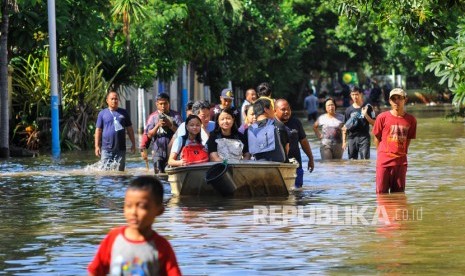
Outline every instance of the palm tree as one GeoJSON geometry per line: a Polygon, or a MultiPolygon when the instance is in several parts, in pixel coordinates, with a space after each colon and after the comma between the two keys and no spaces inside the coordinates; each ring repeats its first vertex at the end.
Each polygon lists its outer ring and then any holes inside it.
{"type": "Polygon", "coordinates": [[[130,29],[131,19],[133,18],[137,21],[146,17],[146,8],[147,0],[112,0],[111,2],[113,6],[112,11],[112,15],[118,20],[122,20],[123,24],[123,33],[126,38],[126,50],[129,51],[130,43],[130,29]]]}

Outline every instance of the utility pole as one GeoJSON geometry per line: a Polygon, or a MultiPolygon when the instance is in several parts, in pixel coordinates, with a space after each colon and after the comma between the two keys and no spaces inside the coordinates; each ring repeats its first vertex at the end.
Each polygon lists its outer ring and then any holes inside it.
{"type": "Polygon", "coordinates": [[[57,59],[56,32],[55,11],[55,0],[48,0],[48,17],[49,37],[50,59],[50,71],[51,93],[51,115],[52,147],[52,154],[53,158],[60,158],[59,116],[59,107],[58,84],[57,59]]]}

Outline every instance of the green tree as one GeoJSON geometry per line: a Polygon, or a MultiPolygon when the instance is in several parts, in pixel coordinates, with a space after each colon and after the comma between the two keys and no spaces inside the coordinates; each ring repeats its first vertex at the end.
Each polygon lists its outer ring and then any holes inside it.
{"type": "Polygon", "coordinates": [[[426,66],[426,70],[433,72],[436,76],[440,78],[439,84],[444,84],[454,93],[454,97],[453,101],[459,110],[463,109],[465,105],[465,24],[463,23],[458,26],[457,34],[456,37],[447,39],[443,45],[444,48],[438,52],[433,51],[430,54],[431,63],[426,66]]]}
{"type": "Polygon", "coordinates": [[[123,33],[126,38],[126,50],[130,51],[129,50],[130,46],[130,26],[132,21],[138,21],[146,18],[146,12],[147,6],[146,8],[147,1],[135,0],[111,0],[112,8],[112,14],[117,20],[121,20],[123,23],[123,33]]]}

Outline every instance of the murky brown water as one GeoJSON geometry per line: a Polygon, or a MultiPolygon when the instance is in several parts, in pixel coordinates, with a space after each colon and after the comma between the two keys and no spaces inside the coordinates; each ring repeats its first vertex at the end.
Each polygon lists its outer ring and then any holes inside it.
{"type": "MultiPolygon", "coordinates": [[[[465,269],[465,230],[463,226],[465,219],[463,170],[465,163],[465,129],[463,123],[450,123],[442,118],[443,112],[415,112],[418,119],[418,138],[411,144],[406,193],[376,197],[374,180],[376,151],[372,149],[373,160],[358,161],[321,162],[317,142],[310,127],[306,127],[317,163],[314,173],[305,173],[304,189],[287,198],[249,199],[172,199],[166,184],[166,213],[157,220],[155,228],[172,242],[183,273],[191,275],[282,275],[290,273],[303,274],[462,274],[465,269]],[[264,212],[275,214],[266,216],[264,212]]],[[[145,165],[137,156],[129,157],[127,173],[107,173],[85,172],[83,168],[97,160],[89,153],[63,154],[61,161],[56,164],[46,157],[0,161],[0,275],[83,275],[101,239],[110,228],[125,223],[121,212],[125,186],[133,175],[146,174],[145,165]]]]}

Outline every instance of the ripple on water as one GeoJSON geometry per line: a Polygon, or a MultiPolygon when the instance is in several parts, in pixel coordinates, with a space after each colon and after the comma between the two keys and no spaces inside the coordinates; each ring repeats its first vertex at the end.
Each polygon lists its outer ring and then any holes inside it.
{"type": "MultiPolygon", "coordinates": [[[[465,240],[463,199],[465,195],[462,173],[465,162],[464,125],[449,125],[437,118],[427,119],[419,118],[418,137],[410,146],[406,194],[377,197],[375,193],[375,180],[376,150],[371,148],[372,159],[367,161],[348,161],[322,162],[319,154],[318,141],[309,135],[316,162],[314,173],[304,173],[304,188],[284,198],[237,199],[193,198],[171,198],[168,185],[164,183],[165,191],[166,211],[154,224],[155,229],[169,240],[173,246],[184,274],[191,275],[279,275],[293,273],[301,275],[318,274],[353,274],[362,275],[387,274],[442,274],[461,275],[465,269],[465,240]],[[310,208],[345,208],[368,207],[364,216],[369,223],[322,224],[313,223],[308,216],[310,208]],[[256,206],[290,206],[303,207],[306,220],[290,216],[285,223],[258,223],[253,219],[256,206]],[[376,208],[381,206],[385,207],[389,225],[381,221],[371,224],[376,208]]],[[[142,161],[135,157],[128,158],[127,172],[87,171],[83,169],[89,164],[94,164],[96,159],[91,152],[65,156],[59,163],[42,156],[34,159],[0,161],[0,199],[3,203],[0,212],[0,274],[83,275],[100,241],[110,229],[124,223],[122,208],[125,187],[132,177],[148,173],[142,161]]],[[[345,213],[337,213],[337,219],[344,220],[345,213]]]]}

